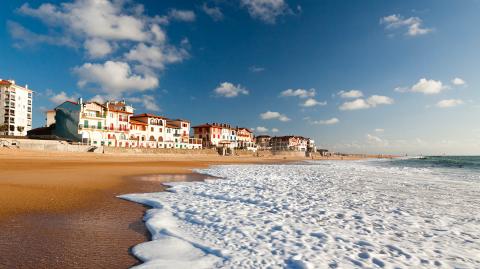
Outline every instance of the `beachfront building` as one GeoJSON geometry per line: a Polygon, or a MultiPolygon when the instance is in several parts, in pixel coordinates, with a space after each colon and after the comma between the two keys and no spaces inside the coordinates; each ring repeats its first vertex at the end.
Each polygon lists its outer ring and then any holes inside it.
{"type": "Polygon", "coordinates": [[[17,136],[26,136],[28,131],[32,129],[32,100],[33,90],[28,89],[28,85],[22,87],[16,84],[14,80],[4,80],[0,79],[0,135],[17,136]]]}
{"type": "MultiPolygon", "coordinates": [[[[72,132],[76,135],[80,135],[81,141],[82,143],[99,146],[108,143],[105,139],[107,129],[106,126],[107,106],[94,102],[89,102],[83,103],[83,99],[79,99],[77,103],[66,102],[56,108],[55,124],[56,131],[65,131],[64,128],[67,128],[69,132],[72,128],[72,132]],[[67,126],[61,124],[66,122],[63,116],[70,117],[77,116],[77,110],[78,112],[78,122],[77,126],[67,126]],[[71,104],[76,104],[75,109],[71,111],[64,110],[65,105],[71,108],[71,104]],[[60,113],[66,113],[63,115],[60,113]]],[[[71,140],[75,140],[75,137],[71,137],[71,140]]]]}
{"type": "Polygon", "coordinates": [[[255,140],[257,147],[258,150],[271,150],[271,136],[265,135],[260,135],[255,138],[255,140]]]}
{"type": "Polygon", "coordinates": [[[236,147],[236,131],[232,129],[229,124],[221,123],[208,123],[192,127],[194,131],[194,138],[201,139],[204,148],[214,148],[212,147],[221,148],[226,148],[232,150],[236,147]]]}
{"type": "Polygon", "coordinates": [[[131,117],[130,122],[130,128],[129,137],[130,147],[139,148],[146,148],[147,146],[147,140],[148,134],[147,130],[148,128],[148,124],[144,122],[136,120],[131,117]]]}
{"type": "Polygon", "coordinates": [[[291,135],[293,136],[285,136],[271,137],[270,142],[271,150],[276,151],[301,151],[306,152],[308,148],[309,140],[311,139],[300,136],[295,136],[291,135]]]}
{"type": "Polygon", "coordinates": [[[130,147],[133,141],[131,143],[129,134],[130,128],[130,117],[133,115],[134,109],[133,107],[126,104],[125,101],[119,101],[117,102],[109,102],[105,103],[106,113],[105,122],[106,130],[107,146],[124,147],[130,147]]]}
{"type": "Polygon", "coordinates": [[[146,131],[139,134],[143,143],[140,143],[141,147],[152,148],[168,148],[168,144],[166,141],[166,124],[167,118],[147,113],[141,113],[143,114],[134,115],[129,119],[146,124],[146,131]],[[145,138],[145,140],[142,139],[145,138]]]}
{"type": "Polygon", "coordinates": [[[253,133],[250,129],[241,127],[237,127],[236,130],[236,136],[237,148],[239,149],[243,149],[252,151],[256,151],[257,147],[255,142],[255,138],[253,133]]]}

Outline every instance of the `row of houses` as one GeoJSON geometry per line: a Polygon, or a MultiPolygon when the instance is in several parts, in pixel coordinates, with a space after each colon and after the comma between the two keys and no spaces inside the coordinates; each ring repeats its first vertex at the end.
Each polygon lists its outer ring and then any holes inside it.
{"type": "Polygon", "coordinates": [[[44,138],[53,137],[96,146],[155,148],[196,149],[207,148],[220,148],[225,149],[224,153],[231,153],[236,149],[242,149],[256,151],[255,137],[251,129],[240,127],[234,127],[228,124],[220,123],[208,123],[192,127],[190,121],[183,119],[171,119],[161,116],[147,113],[139,114],[134,114],[134,108],[122,101],[107,102],[103,104],[96,102],[85,102],[80,98],[77,102],[67,101],[46,113],[46,127],[33,130],[28,135],[33,138],[44,138]],[[190,133],[193,128],[194,133],[190,133]]]}
{"type": "Polygon", "coordinates": [[[0,135],[7,136],[28,136],[32,138],[38,138],[59,139],[96,146],[155,148],[195,149],[208,148],[224,149],[224,153],[230,153],[237,149],[255,151],[259,150],[294,151],[312,151],[314,144],[313,140],[299,136],[281,136],[277,137],[263,136],[255,137],[253,131],[248,128],[235,126],[224,123],[208,123],[192,126],[190,121],[183,119],[172,119],[148,113],[134,114],[134,108],[123,101],[111,101],[104,103],[90,101],[85,102],[80,98],[76,101],[67,101],[46,112],[46,127],[32,129],[32,104],[33,92],[27,85],[23,87],[16,84],[14,80],[0,80],[0,135]]]}
{"type": "Polygon", "coordinates": [[[139,114],[134,114],[134,108],[123,101],[119,101],[107,102],[103,104],[96,102],[85,102],[80,98],[77,102],[67,101],[58,106],[53,110],[46,112],[47,127],[38,130],[38,132],[31,132],[31,136],[39,135],[37,136],[48,135],[71,141],[78,142],[94,146],[157,148],[198,149],[202,148],[202,141],[191,137],[190,132],[191,126],[190,121],[182,119],[171,119],[164,117],[147,113],[139,114]]]}

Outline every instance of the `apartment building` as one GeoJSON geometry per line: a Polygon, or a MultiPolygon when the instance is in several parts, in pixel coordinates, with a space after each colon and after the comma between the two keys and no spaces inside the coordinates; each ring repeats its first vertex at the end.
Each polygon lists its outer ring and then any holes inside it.
{"type": "Polygon", "coordinates": [[[0,79],[0,135],[19,136],[26,136],[27,132],[32,129],[32,99],[33,91],[27,88],[29,86],[22,87],[16,84],[14,80],[4,80],[0,79]]]}

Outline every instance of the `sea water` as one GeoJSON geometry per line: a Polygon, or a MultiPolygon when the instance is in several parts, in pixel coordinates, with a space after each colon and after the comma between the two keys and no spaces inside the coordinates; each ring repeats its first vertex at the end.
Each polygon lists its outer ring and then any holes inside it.
{"type": "Polygon", "coordinates": [[[446,161],[441,157],[413,159],[357,161],[315,161],[284,165],[239,165],[217,166],[196,171],[219,178],[202,182],[172,184],[168,192],[126,195],[121,197],[151,206],[145,217],[146,224],[152,235],[152,240],[133,247],[133,254],[145,262],[138,268],[480,268],[480,168],[480,159],[468,158],[461,160],[455,157],[446,161]]]}

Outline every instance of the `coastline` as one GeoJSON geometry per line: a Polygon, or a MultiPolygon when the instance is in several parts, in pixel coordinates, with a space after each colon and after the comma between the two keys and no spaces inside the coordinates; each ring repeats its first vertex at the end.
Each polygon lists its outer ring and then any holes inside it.
{"type": "Polygon", "coordinates": [[[126,268],[140,263],[128,250],[135,245],[149,240],[149,235],[142,220],[146,209],[144,206],[117,198],[117,195],[142,192],[159,192],[165,189],[161,182],[182,181],[192,176],[192,169],[201,168],[219,164],[281,163],[302,160],[306,158],[276,158],[189,156],[142,155],[46,152],[0,149],[0,169],[2,173],[0,177],[0,221],[0,250],[2,254],[0,258],[0,267],[13,268],[90,268],[94,267],[107,268],[126,268]],[[141,177],[150,177],[160,175],[154,180],[142,180],[141,177]]]}

